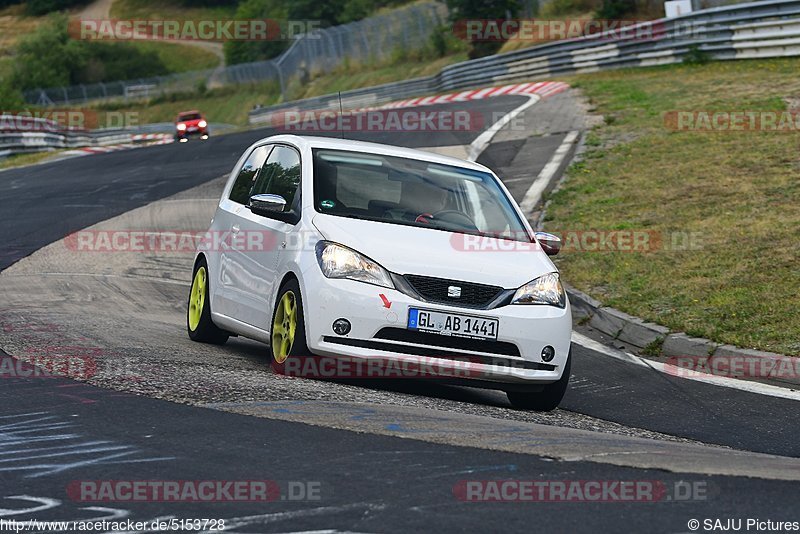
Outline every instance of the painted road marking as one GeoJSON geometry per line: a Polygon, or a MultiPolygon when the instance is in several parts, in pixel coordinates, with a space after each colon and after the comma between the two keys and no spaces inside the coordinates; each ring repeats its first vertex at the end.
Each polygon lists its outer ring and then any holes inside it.
{"type": "Polygon", "coordinates": [[[480,155],[489,145],[496,134],[522,112],[536,104],[542,98],[539,94],[534,94],[529,97],[528,101],[503,116],[488,129],[483,132],[470,144],[469,149],[468,161],[476,161],[480,155]]]}
{"type": "Polygon", "coordinates": [[[739,390],[747,392],[792,400],[800,400],[800,391],[766,384],[704,373],[681,368],[665,363],[647,359],[607,346],[580,333],[572,331],[572,342],[606,356],[631,364],[648,367],[654,370],[671,376],[739,390]]]}
{"type": "Polygon", "coordinates": [[[544,192],[559,169],[570,150],[572,146],[579,137],[579,131],[571,131],[566,136],[551,158],[530,186],[525,195],[520,205],[524,215],[528,217],[541,199],[544,192]]]}

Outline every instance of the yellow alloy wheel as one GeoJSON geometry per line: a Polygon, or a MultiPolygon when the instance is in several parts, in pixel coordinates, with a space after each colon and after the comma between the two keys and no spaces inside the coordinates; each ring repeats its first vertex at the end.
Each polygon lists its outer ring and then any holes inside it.
{"type": "Polygon", "coordinates": [[[196,272],[192,285],[189,302],[188,315],[189,328],[193,332],[197,329],[202,316],[205,300],[207,278],[206,269],[203,265],[196,272]]]}
{"type": "Polygon", "coordinates": [[[287,291],[282,297],[277,307],[272,326],[272,346],[273,356],[276,362],[280,364],[286,361],[292,349],[297,323],[297,302],[295,294],[291,291],[287,291]]]}

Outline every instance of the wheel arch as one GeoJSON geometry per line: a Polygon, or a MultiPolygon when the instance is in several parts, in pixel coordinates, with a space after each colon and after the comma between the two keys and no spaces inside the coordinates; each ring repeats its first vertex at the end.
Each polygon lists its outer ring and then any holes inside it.
{"type": "Polygon", "coordinates": [[[308,322],[306,319],[307,300],[306,299],[307,292],[301,279],[293,270],[288,270],[283,276],[277,286],[272,299],[269,323],[270,332],[272,328],[272,322],[277,304],[279,295],[282,289],[289,281],[294,280],[298,285],[300,289],[300,293],[306,338],[308,339],[308,322]]]}
{"type": "Polygon", "coordinates": [[[197,268],[198,265],[201,260],[205,262],[207,266],[208,264],[208,260],[203,252],[199,252],[196,256],[193,263],[193,270],[197,268]]]}

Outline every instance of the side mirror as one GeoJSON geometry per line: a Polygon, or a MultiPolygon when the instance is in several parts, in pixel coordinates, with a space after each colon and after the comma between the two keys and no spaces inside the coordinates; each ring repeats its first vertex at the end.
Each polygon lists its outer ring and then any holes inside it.
{"type": "Polygon", "coordinates": [[[536,232],[535,235],[536,240],[539,244],[544,252],[549,256],[554,256],[560,251],[561,245],[561,240],[559,237],[549,233],[543,232],[536,232]]]}
{"type": "Polygon", "coordinates": [[[255,214],[269,217],[277,213],[283,213],[286,206],[286,201],[281,195],[265,194],[258,194],[250,197],[249,208],[255,214]]]}

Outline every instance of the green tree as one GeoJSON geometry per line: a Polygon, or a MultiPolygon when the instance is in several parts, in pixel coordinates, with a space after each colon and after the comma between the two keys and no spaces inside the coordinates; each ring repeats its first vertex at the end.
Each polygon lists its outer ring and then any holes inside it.
{"type": "Polygon", "coordinates": [[[637,8],[635,0],[603,0],[603,2],[597,13],[598,18],[603,19],[612,20],[623,19],[625,16],[629,17],[637,12],[637,8]]]}
{"type": "Polygon", "coordinates": [[[22,96],[19,90],[13,86],[11,84],[9,80],[0,80],[0,111],[6,111],[19,109],[23,107],[23,101],[22,96]]]}
{"type": "Polygon", "coordinates": [[[90,0],[28,0],[26,4],[26,12],[30,15],[39,16],[53,12],[57,12],[76,6],[76,5],[87,4],[90,0]]]}
{"type": "Polygon", "coordinates": [[[287,18],[294,20],[308,20],[319,21],[322,27],[330,26],[338,24],[345,4],[345,0],[328,0],[324,1],[316,0],[292,0],[287,7],[287,18]]]}
{"type": "Polygon", "coordinates": [[[467,19],[493,19],[512,18],[517,16],[519,12],[519,4],[518,0],[447,0],[446,3],[449,9],[451,20],[456,21],[467,19]]]}
{"type": "MultiPolygon", "coordinates": [[[[224,51],[227,65],[233,64],[260,61],[272,58],[278,55],[287,48],[288,43],[279,39],[272,39],[260,41],[228,41],[224,43],[224,51]]],[[[239,20],[252,19],[268,19],[274,21],[281,21],[286,19],[288,14],[286,4],[278,0],[244,0],[237,8],[235,18],[239,20]]]]}
{"type": "Polygon", "coordinates": [[[386,7],[395,7],[410,3],[406,0],[343,0],[343,5],[341,10],[336,17],[337,24],[343,24],[362,19],[375,14],[376,11],[386,7]]]}
{"type": "Polygon", "coordinates": [[[52,14],[46,24],[41,25],[31,34],[22,40],[18,46],[13,75],[13,85],[23,90],[41,87],[49,87],[69,85],[73,82],[72,74],[84,67],[86,60],[84,42],[70,39],[67,26],[68,20],[64,14],[52,14]]]}
{"type": "Polygon", "coordinates": [[[181,4],[188,7],[205,6],[210,7],[233,6],[237,6],[240,0],[181,0],[181,4]]]}
{"type": "MultiPolygon", "coordinates": [[[[446,0],[449,9],[451,22],[455,25],[461,25],[467,20],[483,20],[488,19],[492,20],[510,18],[514,18],[518,16],[520,4],[518,0],[446,0]]],[[[488,42],[478,42],[470,43],[469,57],[474,58],[494,54],[502,47],[502,41],[490,41],[488,42]]]]}
{"type": "Polygon", "coordinates": [[[163,75],[168,73],[168,69],[155,51],[144,51],[129,43],[85,42],[84,46],[83,55],[85,59],[83,66],[71,74],[72,83],[91,83],[151,77],[163,75]]]}
{"type": "Polygon", "coordinates": [[[166,74],[168,69],[154,51],[146,52],[129,43],[90,42],[71,39],[68,33],[67,16],[63,14],[52,14],[46,22],[19,44],[13,70],[12,85],[22,90],[149,77],[166,74]]]}
{"type": "MultiPolygon", "coordinates": [[[[392,7],[408,3],[408,0],[293,0],[289,2],[278,0],[243,0],[239,5],[236,12],[236,19],[270,19],[284,27],[285,21],[313,21],[315,27],[323,28],[353,22],[370,16],[383,7],[392,7]]],[[[276,57],[287,48],[290,42],[287,40],[276,39],[264,41],[229,41],[224,44],[226,63],[233,64],[265,60],[276,57]]]]}

